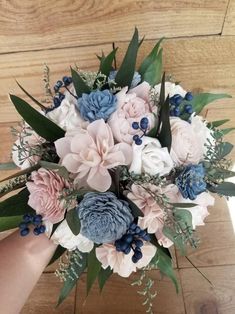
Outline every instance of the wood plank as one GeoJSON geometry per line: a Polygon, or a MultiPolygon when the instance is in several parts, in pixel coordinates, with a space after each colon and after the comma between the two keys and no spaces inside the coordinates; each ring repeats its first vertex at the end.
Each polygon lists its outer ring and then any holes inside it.
{"type": "MultiPolygon", "coordinates": [[[[220,222],[212,223],[206,223],[206,226],[198,227],[197,232],[199,239],[201,240],[198,248],[195,250],[189,248],[187,255],[190,259],[197,267],[204,266],[209,266],[228,265],[235,264],[235,245],[234,228],[232,222],[220,222]]],[[[191,265],[182,255],[181,257],[179,252],[176,252],[179,268],[191,267],[191,265]]]]}
{"type": "Polygon", "coordinates": [[[57,308],[55,308],[58,299],[59,293],[61,286],[61,284],[58,279],[54,274],[43,274],[35,287],[28,300],[28,301],[22,309],[21,314],[37,313],[38,314],[50,314],[54,313],[69,314],[75,313],[74,312],[75,288],[71,293],[65,301],[57,308]]]}
{"type": "MultiPolygon", "coordinates": [[[[235,79],[235,37],[224,37],[214,36],[212,37],[207,37],[175,39],[167,39],[163,44],[163,56],[164,65],[163,67],[167,74],[172,76],[173,81],[179,81],[185,89],[197,92],[228,93],[235,97],[235,89],[234,85],[235,79]]],[[[156,41],[147,41],[142,44],[139,52],[138,61],[138,65],[148,53],[149,53],[156,41]]],[[[207,107],[208,108],[217,106],[224,109],[225,107],[229,109],[234,108],[234,99],[225,99],[212,103],[214,104],[207,107]]],[[[127,46],[127,43],[117,43],[116,46],[119,48],[117,61],[119,66],[127,46]]]]}
{"type": "MultiPolygon", "coordinates": [[[[78,286],[76,297],[76,313],[83,314],[119,314],[121,313],[130,314],[134,313],[139,314],[145,313],[145,309],[142,303],[145,299],[136,292],[141,289],[136,286],[131,286],[131,282],[135,281],[138,278],[139,274],[134,274],[128,279],[113,275],[109,281],[106,284],[101,295],[97,284],[95,284],[86,300],[85,301],[86,285],[86,275],[81,276],[78,286]]],[[[154,314],[166,314],[168,313],[181,314],[185,313],[183,301],[181,292],[177,295],[174,287],[171,281],[164,277],[162,280],[158,271],[151,271],[151,277],[155,282],[155,286],[157,290],[158,294],[154,300],[153,298],[153,306],[154,314]],[[170,299],[170,302],[166,301],[170,299]]]]}
{"type": "Polygon", "coordinates": [[[235,35],[235,0],[230,0],[229,3],[226,16],[225,18],[224,27],[223,25],[222,35],[235,35]]]}
{"type": "Polygon", "coordinates": [[[90,45],[105,43],[113,41],[128,41],[136,24],[141,31],[141,35],[146,35],[146,38],[152,39],[163,36],[170,37],[220,34],[221,32],[228,1],[224,0],[217,1],[213,0],[180,0],[176,1],[172,0],[159,1],[149,0],[136,1],[130,0],[122,0],[118,1],[112,0],[98,1],[90,0],[84,1],[80,0],[76,1],[69,0],[63,1],[34,1],[6,0],[1,2],[0,7],[1,13],[0,23],[1,27],[0,42],[0,53],[4,53],[12,51],[21,51],[90,45]]]}
{"type": "Polygon", "coordinates": [[[205,279],[201,277],[199,273],[194,269],[181,269],[180,274],[186,309],[186,313],[191,314],[235,314],[235,265],[231,266],[199,268],[213,283],[213,287],[210,286],[205,279]]]}
{"type": "Polygon", "coordinates": [[[98,60],[95,55],[96,53],[100,54],[102,49],[106,54],[112,50],[112,45],[108,44],[100,46],[85,47],[75,48],[63,49],[16,53],[4,55],[0,55],[0,78],[1,82],[0,99],[0,108],[1,112],[0,119],[0,123],[3,122],[19,121],[20,117],[11,103],[8,97],[9,92],[15,94],[28,100],[24,95],[17,85],[14,80],[16,79],[35,97],[40,100],[44,97],[43,78],[43,64],[47,63],[51,71],[51,81],[52,87],[57,80],[62,78],[65,75],[69,75],[70,69],[75,63],[82,69],[86,70],[97,69],[98,65],[98,60]]]}

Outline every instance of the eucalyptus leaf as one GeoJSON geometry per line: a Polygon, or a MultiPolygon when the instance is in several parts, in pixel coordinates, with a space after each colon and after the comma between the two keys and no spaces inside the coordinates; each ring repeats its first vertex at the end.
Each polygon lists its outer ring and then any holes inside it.
{"type": "Polygon", "coordinates": [[[16,167],[15,163],[11,162],[6,162],[8,163],[0,163],[0,170],[10,170],[17,169],[17,165],[16,167]]]}
{"type": "Polygon", "coordinates": [[[58,245],[55,252],[47,266],[48,266],[52,264],[63,255],[63,254],[66,250],[67,249],[63,247],[59,245],[58,245]]]}
{"type": "Polygon", "coordinates": [[[100,291],[101,293],[103,289],[105,285],[105,284],[110,277],[113,273],[113,272],[110,267],[108,267],[105,269],[101,268],[99,273],[98,276],[98,280],[100,291]]]}
{"type": "Polygon", "coordinates": [[[143,75],[143,76],[142,80],[148,82],[152,87],[161,81],[162,65],[162,49],[160,49],[160,50],[154,61],[148,67],[143,75]]]}
{"type": "Polygon", "coordinates": [[[78,235],[80,231],[81,225],[76,208],[69,210],[66,215],[66,220],[70,229],[75,236],[77,236],[78,235]]]}
{"type": "Polygon", "coordinates": [[[96,256],[95,250],[95,246],[92,251],[89,253],[88,257],[88,261],[87,278],[87,297],[89,293],[91,288],[99,274],[101,270],[101,264],[98,260],[96,256]]]}
{"type": "Polygon", "coordinates": [[[197,113],[197,114],[201,112],[204,107],[208,104],[216,100],[222,99],[225,98],[231,98],[231,96],[227,94],[220,94],[204,93],[200,93],[202,94],[198,94],[194,95],[193,100],[190,102],[193,108],[193,111],[197,113]]]}
{"type": "Polygon", "coordinates": [[[233,128],[220,129],[219,132],[214,133],[214,137],[217,139],[218,139],[224,136],[232,131],[234,131],[235,129],[235,128],[231,127],[233,128]]]}
{"type": "Polygon", "coordinates": [[[217,156],[218,160],[220,160],[226,156],[232,151],[233,147],[233,145],[231,143],[227,142],[224,142],[220,143],[217,147],[217,156]]]}
{"type": "Polygon", "coordinates": [[[218,180],[222,178],[224,179],[228,178],[233,177],[235,176],[235,172],[226,169],[214,167],[208,167],[210,168],[205,168],[206,170],[206,175],[211,177],[215,180],[218,180]]]}
{"type": "Polygon", "coordinates": [[[115,82],[116,82],[118,87],[123,87],[127,86],[130,87],[135,72],[135,68],[137,56],[137,54],[139,46],[138,31],[135,27],[135,31],[133,36],[128,47],[122,63],[117,73],[115,78],[115,82]]]}
{"type": "Polygon", "coordinates": [[[35,213],[35,212],[28,204],[29,193],[27,189],[27,188],[23,189],[19,193],[12,196],[1,202],[0,203],[0,217],[4,217],[19,216],[21,215],[21,218],[24,214],[29,213],[35,213]]]}
{"type": "Polygon", "coordinates": [[[40,165],[38,164],[35,165],[30,167],[19,171],[11,175],[0,180],[0,183],[14,178],[24,175],[31,173],[31,172],[39,169],[40,167],[40,165]]]}
{"type": "Polygon", "coordinates": [[[218,120],[211,122],[210,122],[206,125],[210,128],[216,128],[230,121],[229,119],[224,119],[222,120],[218,120]]]}
{"type": "Polygon", "coordinates": [[[164,226],[163,229],[163,234],[173,242],[180,251],[181,255],[184,256],[186,255],[186,244],[185,244],[183,239],[181,235],[176,234],[172,229],[166,226],[164,226]]]}
{"type": "Polygon", "coordinates": [[[176,208],[191,208],[197,206],[198,206],[198,204],[190,203],[169,203],[176,208]]]}
{"type": "Polygon", "coordinates": [[[59,298],[58,300],[57,307],[64,301],[71,291],[76,284],[76,283],[81,275],[83,273],[87,266],[87,254],[85,253],[80,253],[82,257],[81,261],[80,259],[78,264],[77,262],[70,263],[68,270],[67,269],[68,273],[66,276],[66,279],[60,292],[59,298]],[[75,272],[78,277],[76,278],[74,278],[74,274],[75,272]]]}
{"type": "Polygon", "coordinates": [[[118,48],[114,48],[112,52],[107,55],[107,57],[105,57],[102,59],[101,60],[99,72],[100,72],[105,75],[108,76],[110,72],[112,69],[112,65],[115,58],[116,54],[118,48]]]}
{"type": "Polygon", "coordinates": [[[71,68],[71,73],[72,79],[77,96],[77,97],[81,97],[83,93],[89,94],[91,91],[90,89],[79,74],[75,70],[71,68]]]}
{"type": "Polygon", "coordinates": [[[18,112],[22,117],[33,129],[36,133],[48,141],[53,142],[60,138],[64,137],[65,133],[66,132],[53,122],[40,113],[32,107],[26,102],[22,99],[14,95],[10,94],[10,98],[15,107],[18,112]]]}
{"type": "Polygon", "coordinates": [[[12,229],[17,228],[22,221],[22,215],[17,215],[19,216],[2,217],[0,219],[0,232],[1,232],[12,229]]]}
{"type": "Polygon", "coordinates": [[[218,194],[230,197],[235,196],[235,184],[231,182],[224,182],[216,186],[208,186],[208,190],[213,193],[218,193],[218,194]]]}
{"type": "Polygon", "coordinates": [[[37,100],[24,89],[16,79],[17,86],[18,85],[23,92],[36,104],[37,104],[44,112],[47,108],[44,106],[37,100]]]}
{"type": "Polygon", "coordinates": [[[191,229],[193,228],[192,223],[192,216],[191,212],[186,209],[176,209],[174,212],[175,219],[180,223],[183,229],[185,229],[185,227],[190,227],[191,229]]]}

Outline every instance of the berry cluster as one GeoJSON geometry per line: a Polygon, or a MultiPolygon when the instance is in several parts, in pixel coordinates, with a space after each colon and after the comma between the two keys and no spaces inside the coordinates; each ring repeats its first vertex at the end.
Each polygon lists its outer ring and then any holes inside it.
{"type": "Polygon", "coordinates": [[[42,223],[42,217],[41,215],[31,214],[25,214],[23,217],[23,221],[19,224],[20,234],[21,236],[25,236],[29,234],[30,232],[29,225],[32,224],[35,226],[33,232],[35,235],[39,235],[45,232],[46,228],[42,223]]]}
{"type": "Polygon", "coordinates": [[[141,130],[143,132],[142,136],[137,135],[137,134],[133,136],[133,139],[136,145],[141,145],[142,143],[142,139],[141,139],[145,134],[146,136],[147,128],[148,130],[148,125],[149,123],[148,118],[144,117],[140,120],[140,124],[139,122],[133,122],[132,124],[132,128],[136,130],[141,130]]]}
{"type": "Polygon", "coordinates": [[[63,93],[60,92],[60,89],[63,87],[67,89],[67,88],[72,82],[72,77],[65,76],[61,79],[63,80],[58,80],[54,86],[54,90],[56,94],[56,95],[53,99],[54,104],[54,108],[55,108],[59,107],[61,103],[64,98],[65,97],[63,93]]]}
{"type": "Polygon", "coordinates": [[[188,102],[192,101],[193,97],[192,93],[191,92],[187,92],[184,98],[181,95],[177,94],[176,94],[170,98],[170,106],[171,104],[170,111],[170,116],[174,116],[178,117],[182,114],[186,113],[191,114],[193,113],[193,109],[191,104],[188,102]]]}
{"type": "Polygon", "coordinates": [[[132,259],[133,263],[137,263],[142,257],[141,247],[144,245],[143,241],[150,241],[150,237],[148,233],[144,230],[139,227],[136,223],[132,222],[127,231],[125,235],[123,235],[120,239],[115,241],[115,246],[117,251],[119,252],[123,252],[125,254],[129,254],[133,249],[134,255],[133,253],[132,259]]]}

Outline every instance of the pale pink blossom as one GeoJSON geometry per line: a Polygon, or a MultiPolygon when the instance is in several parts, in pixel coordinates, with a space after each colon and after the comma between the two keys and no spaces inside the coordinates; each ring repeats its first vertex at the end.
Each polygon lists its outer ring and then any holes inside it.
{"type": "Polygon", "coordinates": [[[203,159],[204,147],[199,133],[194,128],[191,124],[179,118],[174,117],[170,119],[172,138],[172,142],[170,154],[176,166],[192,164],[196,164],[203,159]]]}
{"type": "Polygon", "coordinates": [[[61,159],[61,164],[70,172],[75,175],[75,181],[79,181],[80,179],[85,178],[88,185],[95,190],[102,192],[107,191],[111,185],[111,178],[109,170],[120,165],[129,165],[132,159],[132,151],[131,146],[125,143],[115,144],[110,127],[102,120],[97,120],[88,125],[87,130],[78,129],[71,132],[66,133],[65,137],[58,140],[55,143],[57,153],[61,159]]]}
{"type": "Polygon", "coordinates": [[[118,252],[113,244],[104,244],[96,248],[96,256],[98,260],[102,263],[102,267],[105,269],[109,267],[116,273],[122,277],[129,277],[132,272],[136,272],[137,268],[142,268],[148,265],[156,253],[156,247],[148,242],[144,242],[143,246],[141,249],[143,256],[137,263],[132,263],[133,250],[129,254],[125,254],[122,252],[118,252]]]}
{"type": "Polygon", "coordinates": [[[54,224],[62,220],[64,216],[66,208],[65,208],[63,200],[60,200],[62,190],[69,187],[69,184],[64,179],[54,172],[43,168],[40,169],[31,173],[31,181],[28,181],[26,185],[30,193],[28,203],[28,205],[35,209],[36,213],[42,215],[44,220],[47,220],[54,224]]]}
{"type": "Polygon", "coordinates": [[[117,104],[118,108],[111,116],[108,121],[113,133],[115,139],[119,142],[125,142],[129,144],[133,143],[133,135],[137,134],[142,135],[143,133],[142,131],[134,130],[132,126],[132,122],[139,122],[143,117],[147,117],[149,122],[149,129],[154,127],[155,120],[152,108],[149,99],[149,94],[150,86],[147,82],[143,82],[143,83],[132,89],[127,93],[128,88],[126,87],[116,94],[117,100],[117,104]]]}

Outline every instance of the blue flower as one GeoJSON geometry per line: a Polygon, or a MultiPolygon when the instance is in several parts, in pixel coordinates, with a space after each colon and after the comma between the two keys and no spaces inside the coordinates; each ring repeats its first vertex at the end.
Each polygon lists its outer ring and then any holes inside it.
{"type": "Polygon", "coordinates": [[[92,122],[96,120],[103,119],[106,121],[110,116],[116,109],[117,105],[117,100],[116,96],[112,94],[109,90],[104,90],[102,91],[98,90],[94,92],[92,92],[89,94],[83,93],[81,97],[77,100],[77,102],[76,106],[80,113],[82,118],[87,121],[92,122]]]}
{"type": "Polygon", "coordinates": [[[183,197],[187,199],[188,198],[191,200],[195,200],[198,194],[203,193],[206,189],[206,184],[204,180],[205,172],[204,168],[202,164],[197,164],[199,165],[189,165],[184,168],[184,169],[176,179],[176,184],[178,187],[183,197]]]}
{"type": "Polygon", "coordinates": [[[81,223],[81,234],[98,244],[103,243],[110,243],[122,237],[126,232],[134,218],[133,217],[126,201],[121,200],[116,197],[114,193],[110,192],[99,193],[97,192],[90,192],[85,195],[83,199],[80,203],[77,208],[78,215],[81,223]]]}
{"type": "MultiPolygon", "coordinates": [[[[134,74],[131,84],[131,88],[133,88],[137,86],[141,81],[141,75],[136,71],[135,70],[134,74]]],[[[117,71],[111,71],[109,74],[109,80],[114,80],[115,82],[115,76],[116,78],[117,71]]]]}

